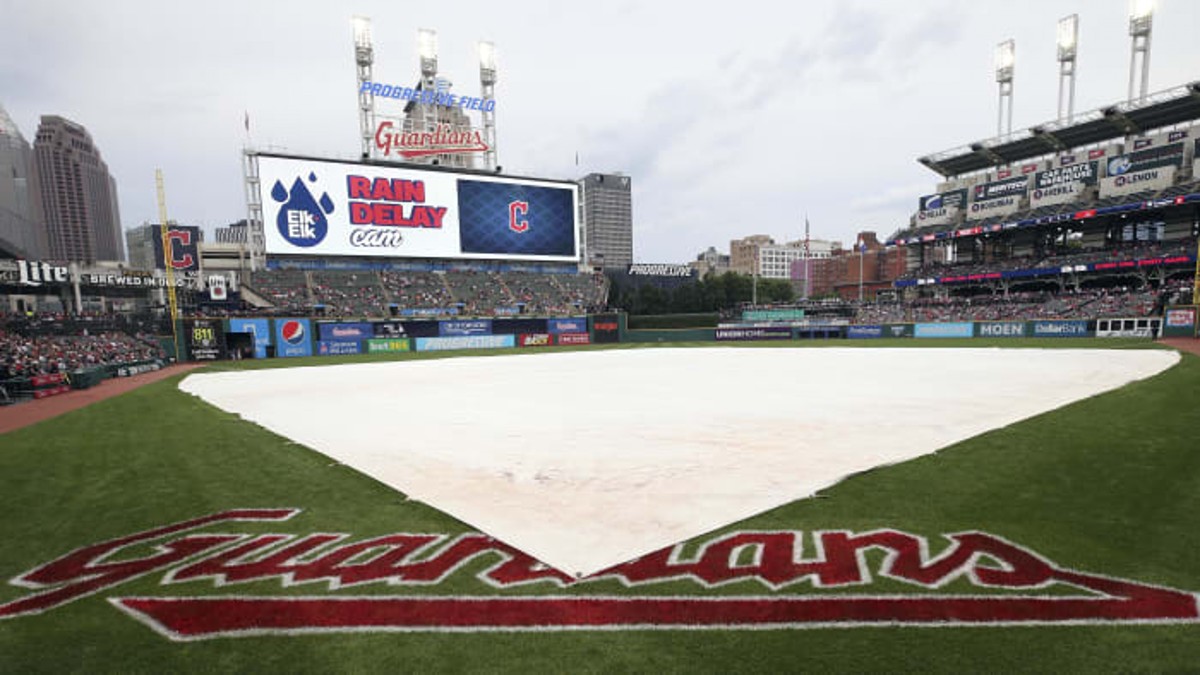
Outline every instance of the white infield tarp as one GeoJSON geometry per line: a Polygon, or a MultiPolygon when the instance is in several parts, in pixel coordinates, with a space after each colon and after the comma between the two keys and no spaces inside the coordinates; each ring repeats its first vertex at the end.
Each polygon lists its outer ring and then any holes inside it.
{"type": "Polygon", "coordinates": [[[713,347],[549,353],[232,372],[189,375],[180,389],[339,461],[570,574],[590,574],[817,492],[852,474],[925,455],[962,440],[1159,373],[1179,361],[1177,352],[1162,350],[912,349],[831,348],[751,349],[713,347]]]}

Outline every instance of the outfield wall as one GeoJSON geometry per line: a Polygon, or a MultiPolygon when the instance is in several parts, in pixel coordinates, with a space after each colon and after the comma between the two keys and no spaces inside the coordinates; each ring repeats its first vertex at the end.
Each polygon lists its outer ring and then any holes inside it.
{"type": "Polygon", "coordinates": [[[903,323],[860,325],[761,322],[724,324],[717,327],[629,329],[626,314],[610,313],[587,316],[555,318],[408,319],[363,321],[330,321],[307,318],[191,319],[182,321],[181,341],[189,360],[215,360],[229,358],[284,358],[317,355],[337,355],[473,349],[497,349],[622,343],[717,342],[829,340],[1091,337],[1148,337],[1195,336],[1200,310],[1196,306],[1170,307],[1164,317],[1113,317],[1094,320],[1052,319],[1028,321],[986,321],[903,323]]]}

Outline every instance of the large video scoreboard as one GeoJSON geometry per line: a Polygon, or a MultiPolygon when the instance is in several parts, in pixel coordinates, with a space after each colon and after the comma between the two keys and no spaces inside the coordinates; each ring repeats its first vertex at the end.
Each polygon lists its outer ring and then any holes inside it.
{"type": "Polygon", "coordinates": [[[275,255],[474,259],[503,259],[537,261],[574,262],[579,260],[576,218],[578,199],[575,183],[269,155],[258,156],[266,253],[275,255]]]}

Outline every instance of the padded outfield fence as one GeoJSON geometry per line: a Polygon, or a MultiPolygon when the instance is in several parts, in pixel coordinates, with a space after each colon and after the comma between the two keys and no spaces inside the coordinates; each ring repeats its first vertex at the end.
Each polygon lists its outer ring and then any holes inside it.
{"type": "Polygon", "coordinates": [[[614,313],[561,318],[483,318],[442,320],[426,319],[342,321],[320,321],[304,317],[280,318],[188,319],[180,321],[181,350],[191,361],[445,350],[515,348],[622,343],[783,341],[848,339],[853,340],[892,339],[1097,337],[1151,338],[1195,336],[1199,310],[1193,306],[1168,308],[1163,317],[1115,317],[1090,320],[1056,319],[1013,321],[974,321],[931,323],[891,323],[859,325],[812,322],[741,322],[704,326],[631,328],[632,320],[624,314],[614,313]]]}

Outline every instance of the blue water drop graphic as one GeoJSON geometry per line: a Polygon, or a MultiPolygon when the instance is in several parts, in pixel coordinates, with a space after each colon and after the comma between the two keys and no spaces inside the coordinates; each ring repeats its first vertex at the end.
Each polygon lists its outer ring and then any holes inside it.
{"type": "Polygon", "coordinates": [[[297,178],[291,187],[290,198],[280,209],[277,219],[277,228],[281,235],[292,245],[300,247],[312,247],[320,243],[325,237],[328,230],[327,221],[316,201],[301,179],[297,178]]]}
{"type": "Polygon", "coordinates": [[[309,177],[310,182],[316,182],[317,178],[316,180],[315,172],[310,172],[309,177]]]}
{"type": "Polygon", "coordinates": [[[272,198],[279,202],[284,202],[288,196],[287,192],[281,181],[277,180],[272,188],[271,193],[272,198]]]}
{"type": "Polygon", "coordinates": [[[319,202],[321,206],[326,214],[332,213],[334,209],[334,205],[327,193],[324,193],[320,199],[319,202]]]}

